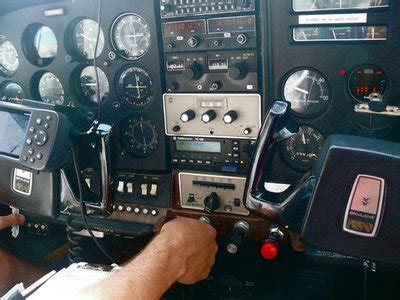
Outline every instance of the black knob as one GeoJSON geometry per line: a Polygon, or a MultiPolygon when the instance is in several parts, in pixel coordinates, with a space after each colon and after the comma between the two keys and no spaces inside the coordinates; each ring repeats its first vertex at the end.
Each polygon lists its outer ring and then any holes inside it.
{"type": "Polygon", "coordinates": [[[237,63],[228,69],[228,73],[229,77],[235,80],[239,80],[244,78],[247,74],[247,66],[244,64],[246,63],[237,63]]]}
{"type": "Polygon", "coordinates": [[[245,128],[243,131],[243,134],[246,135],[250,135],[252,131],[252,129],[248,127],[249,128],[245,128]]]}
{"type": "Polygon", "coordinates": [[[179,132],[181,129],[182,128],[178,125],[175,126],[171,129],[175,132],[179,132]]]}
{"type": "Polygon", "coordinates": [[[168,92],[173,92],[178,90],[179,88],[179,84],[176,82],[171,82],[168,86],[167,88],[168,92]]]}
{"type": "Polygon", "coordinates": [[[238,115],[236,111],[230,110],[232,111],[228,111],[223,117],[223,120],[225,124],[230,124],[234,122],[238,117],[238,115]]]}
{"type": "Polygon", "coordinates": [[[182,113],[180,117],[181,121],[185,123],[190,121],[194,119],[196,115],[194,111],[192,110],[188,110],[183,113],[182,113]]]}
{"type": "Polygon", "coordinates": [[[203,114],[202,113],[201,119],[204,123],[208,123],[215,119],[216,117],[216,112],[213,110],[208,110],[208,111],[203,114]]]}
{"type": "Polygon", "coordinates": [[[229,254],[236,254],[239,250],[240,246],[242,245],[243,241],[247,234],[250,228],[249,224],[245,221],[239,221],[235,223],[234,228],[232,233],[229,237],[228,239],[228,243],[226,248],[229,254]]]}
{"type": "Polygon", "coordinates": [[[203,75],[203,71],[201,65],[195,63],[187,67],[183,73],[184,77],[187,81],[193,81],[198,79],[203,75]]]}
{"type": "Polygon", "coordinates": [[[221,89],[222,85],[222,83],[218,81],[214,82],[210,85],[210,91],[216,91],[220,89],[221,89]]]}
{"type": "Polygon", "coordinates": [[[199,39],[195,37],[191,37],[187,40],[187,45],[188,43],[189,47],[194,48],[198,46],[199,44],[199,39]]]}
{"type": "Polygon", "coordinates": [[[211,214],[213,212],[220,207],[220,201],[219,197],[217,193],[214,192],[212,193],[204,199],[204,211],[211,214]]]}

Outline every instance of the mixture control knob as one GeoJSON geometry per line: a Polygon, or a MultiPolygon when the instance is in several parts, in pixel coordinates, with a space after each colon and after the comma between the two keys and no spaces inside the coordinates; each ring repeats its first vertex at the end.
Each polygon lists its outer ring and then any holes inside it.
{"type": "Polygon", "coordinates": [[[194,111],[192,110],[189,110],[185,111],[185,112],[181,114],[180,118],[182,122],[186,123],[194,119],[196,115],[194,111]]]}
{"type": "Polygon", "coordinates": [[[204,211],[210,214],[220,207],[220,200],[218,194],[214,192],[211,193],[211,194],[207,196],[204,200],[204,211]]]}
{"type": "Polygon", "coordinates": [[[208,123],[215,119],[216,117],[216,112],[213,110],[208,110],[208,111],[203,114],[202,113],[201,119],[204,123],[208,123]]]}
{"type": "Polygon", "coordinates": [[[203,71],[201,65],[195,63],[187,67],[183,73],[184,77],[187,81],[193,81],[198,79],[203,75],[203,71]]]}
{"type": "Polygon", "coordinates": [[[225,124],[230,124],[234,122],[238,117],[238,115],[236,111],[230,110],[232,111],[228,111],[223,117],[223,120],[225,124]]]}
{"type": "Polygon", "coordinates": [[[230,254],[236,254],[239,250],[240,246],[242,245],[243,241],[247,234],[250,228],[249,224],[245,221],[240,221],[236,222],[234,226],[233,232],[229,238],[228,239],[228,243],[226,249],[230,254]]]}
{"type": "Polygon", "coordinates": [[[240,34],[236,37],[238,38],[236,39],[239,44],[242,45],[243,45],[247,43],[247,36],[244,34],[240,34]]]}
{"type": "Polygon", "coordinates": [[[189,47],[194,48],[198,46],[199,45],[199,41],[198,38],[194,37],[190,37],[187,41],[187,45],[188,43],[189,47]]]}
{"type": "Polygon", "coordinates": [[[235,80],[239,80],[244,78],[247,74],[248,71],[245,63],[237,63],[228,69],[228,73],[229,77],[235,80]]]}

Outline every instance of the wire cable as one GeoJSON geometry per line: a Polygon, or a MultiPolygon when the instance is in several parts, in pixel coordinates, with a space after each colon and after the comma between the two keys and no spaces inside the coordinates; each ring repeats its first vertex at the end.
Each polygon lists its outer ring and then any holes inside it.
{"type": "Polygon", "coordinates": [[[101,117],[101,99],[100,95],[99,76],[97,66],[97,54],[99,43],[101,29],[101,25],[102,5],[102,0],[98,0],[97,15],[97,26],[98,24],[97,31],[96,43],[95,46],[93,60],[93,64],[95,72],[96,80],[96,86],[97,106],[97,119],[98,123],[100,123],[101,117]]]}
{"type": "Polygon", "coordinates": [[[77,160],[75,150],[71,147],[72,158],[74,166],[75,173],[77,178],[79,195],[79,199],[80,203],[82,220],[85,227],[93,241],[99,249],[104,255],[111,263],[114,263],[114,260],[108,253],[98,240],[94,235],[88,224],[86,216],[87,214],[86,206],[83,200],[83,193],[81,179],[77,160]]]}

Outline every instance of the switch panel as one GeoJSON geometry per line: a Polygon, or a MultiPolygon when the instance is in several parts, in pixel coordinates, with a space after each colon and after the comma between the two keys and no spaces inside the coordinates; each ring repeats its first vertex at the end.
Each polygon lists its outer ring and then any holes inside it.
{"type": "Polygon", "coordinates": [[[180,202],[181,206],[187,209],[202,210],[213,213],[223,213],[241,215],[249,215],[249,211],[244,206],[242,201],[244,193],[246,178],[241,176],[229,176],[192,172],[181,172],[179,176],[180,202]]]}
{"type": "Polygon", "coordinates": [[[256,139],[261,125],[261,100],[260,95],[256,94],[164,94],[163,100],[164,104],[165,124],[165,130],[168,136],[212,137],[225,138],[248,139],[256,139]]]}

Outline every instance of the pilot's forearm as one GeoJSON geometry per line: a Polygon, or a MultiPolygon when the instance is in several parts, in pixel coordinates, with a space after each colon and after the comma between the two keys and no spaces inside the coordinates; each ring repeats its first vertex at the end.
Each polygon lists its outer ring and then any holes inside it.
{"type": "Polygon", "coordinates": [[[161,234],[153,240],[153,242],[137,257],[115,275],[86,290],[81,296],[90,299],[159,299],[169,288],[185,271],[181,269],[184,264],[180,261],[178,244],[169,242],[168,238],[161,234]]]}

